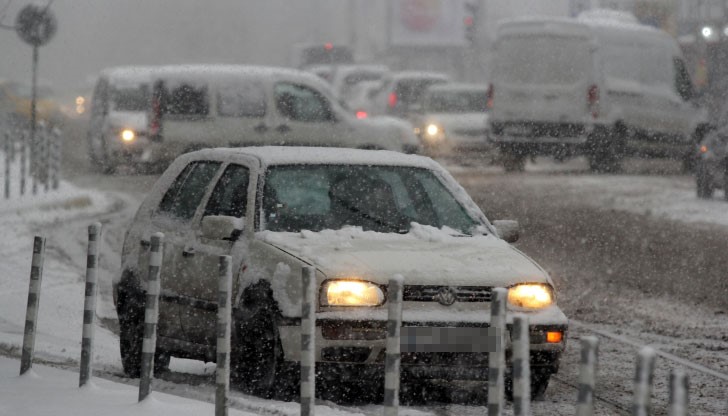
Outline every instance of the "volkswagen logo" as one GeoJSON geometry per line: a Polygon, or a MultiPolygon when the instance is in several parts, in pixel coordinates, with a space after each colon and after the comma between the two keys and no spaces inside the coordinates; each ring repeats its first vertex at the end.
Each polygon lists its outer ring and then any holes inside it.
{"type": "Polygon", "coordinates": [[[449,306],[453,304],[456,300],[456,293],[454,289],[450,287],[443,287],[438,290],[438,292],[435,296],[435,299],[441,304],[445,306],[449,306]]]}

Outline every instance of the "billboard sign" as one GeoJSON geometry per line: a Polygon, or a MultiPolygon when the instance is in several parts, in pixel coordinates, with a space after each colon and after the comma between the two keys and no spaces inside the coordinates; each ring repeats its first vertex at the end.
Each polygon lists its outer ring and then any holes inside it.
{"type": "Polygon", "coordinates": [[[390,45],[395,46],[417,46],[421,47],[432,46],[467,46],[465,21],[468,14],[465,4],[470,0],[394,0],[390,3],[390,45]]]}

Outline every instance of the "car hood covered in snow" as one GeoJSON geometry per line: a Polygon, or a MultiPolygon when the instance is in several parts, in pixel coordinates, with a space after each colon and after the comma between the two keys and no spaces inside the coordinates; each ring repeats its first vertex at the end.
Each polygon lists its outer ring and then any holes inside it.
{"type": "Polygon", "coordinates": [[[389,278],[396,274],[402,274],[407,284],[424,285],[481,286],[508,286],[523,282],[545,282],[552,283],[547,274],[528,257],[502,240],[492,235],[472,236],[461,236],[431,227],[414,224],[408,234],[392,234],[363,231],[359,228],[347,228],[340,230],[326,230],[319,232],[303,231],[299,233],[263,232],[258,233],[259,238],[315,266],[328,278],[358,278],[386,285],[389,278]]]}

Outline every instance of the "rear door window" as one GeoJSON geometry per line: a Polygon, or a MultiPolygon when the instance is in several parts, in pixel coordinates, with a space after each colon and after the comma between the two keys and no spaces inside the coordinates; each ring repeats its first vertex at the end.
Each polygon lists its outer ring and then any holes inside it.
{"type": "Polygon", "coordinates": [[[156,213],[164,215],[177,219],[187,221],[193,217],[202,199],[209,184],[217,172],[220,166],[220,162],[192,162],[183,170],[170,187],[165,194],[156,213]]]}

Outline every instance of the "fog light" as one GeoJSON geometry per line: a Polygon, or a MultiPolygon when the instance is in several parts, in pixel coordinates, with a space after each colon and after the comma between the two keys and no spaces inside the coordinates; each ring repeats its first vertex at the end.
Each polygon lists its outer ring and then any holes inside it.
{"type": "Polygon", "coordinates": [[[563,337],[563,333],[558,331],[547,331],[546,334],[546,339],[547,343],[559,343],[562,341],[563,337]]]}

